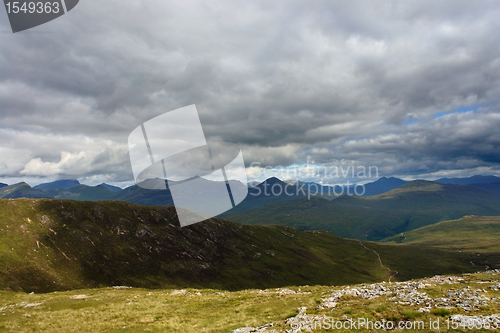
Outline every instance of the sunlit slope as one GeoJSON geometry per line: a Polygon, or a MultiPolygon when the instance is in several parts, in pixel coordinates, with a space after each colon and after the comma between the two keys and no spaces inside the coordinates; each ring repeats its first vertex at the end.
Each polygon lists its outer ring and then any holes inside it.
{"type": "Polygon", "coordinates": [[[478,252],[496,252],[500,253],[500,216],[467,216],[460,219],[441,222],[414,230],[403,234],[386,239],[386,241],[394,242],[402,244],[407,244],[431,246],[450,248],[478,252]]]}

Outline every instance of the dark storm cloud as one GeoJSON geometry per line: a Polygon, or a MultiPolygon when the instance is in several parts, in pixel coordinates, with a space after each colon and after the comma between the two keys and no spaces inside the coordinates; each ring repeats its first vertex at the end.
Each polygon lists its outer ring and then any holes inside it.
{"type": "MultiPolygon", "coordinates": [[[[467,1],[367,1],[355,2],[306,1],[198,2],[105,0],[97,4],[84,0],[69,14],[38,28],[17,34],[0,34],[0,138],[1,148],[0,177],[78,177],[92,181],[126,181],[132,179],[127,150],[127,135],[138,125],[159,114],[190,104],[197,104],[207,137],[242,144],[247,165],[255,161],[274,166],[305,162],[308,156],[321,165],[354,161],[359,164],[378,165],[383,173],[410,177],[439,175],[444,173],[467,174],[476,171],[497,173],[499,158],[498,124],[500,83],[499,3],[495,1],[485,1],[478,4],[467,1]],[[472,106],[481,106],[470,112],[435,118],[436,114],[472,106]]],[[[0,17],[0,28],[8,30],[6,17],[0,17]]]]}

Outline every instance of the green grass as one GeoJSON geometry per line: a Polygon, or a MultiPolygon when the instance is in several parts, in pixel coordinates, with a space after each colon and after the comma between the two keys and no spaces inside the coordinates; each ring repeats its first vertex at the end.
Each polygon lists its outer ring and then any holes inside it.
{"type": "MultiPolygon", "coordinates": [[[[173,289],[157,289],[153,290],[133,288],[123,289],[106,288],[88,289],[42,294],[30,294],[15,292],[0,292],[0,332],[177,332],[194,333],[203,332],[226,333],[241,327],[255,327],[274,322],[277,332],[291,328],[283,322],[288,318],[297,315],[298,307],[306,307],[308,315],[323,315],[337,321],[342,320],[343,316],[354,319],[365,318],[374,321],[383,319],[397,322],[407,320],[428,322],[441,319],[441,330],[418,330],[418,332],[447,332],[443,320],[453,314],[486,315],[500,312],[500,303],[493,300],[488,307],[469,313],[456,309],[435,309],[429,313],[418,312],[418,306],[400,305],[389,300],[390,295],[372,299],[364,299],[356,297],[344,297],[340,299],[336,308],[319,310],[316,307],[320,299],[329,295],[331,291],[342,287],[320,286],[292,287],[293,290],[309,293],[281,295],[274,289],[262,291],[253,289],[230,292],[211,289],[187,289],[187,294],[171,295],[173,289]],[[42,303],[38,306],[24,307],[21,303],[42,303]],[[73,299],[77,295],[86,295],[84,299],[73,299]]],[[[463,275],[465,282],[457,284],[429,286],[423,290],[433,297],[442,297],[451,289],[470,287],[474,289],[484,288],[485,282],[498,280],[498,275],[484,274],[463,275]]],[[[500,298],[500,292],[488,289],[486,295],[490,298],[500,298]]],[[[417,330],[394,330],[394,332],[417,332],[417,330]]],[[[314,332],[331,332],[332,330],[314,330],[314,332]]],[[[466,329],[455,332],[478,332],[466,329]]],[[[360,331],[346,329],[342,332],[360,331]]]]}
{"type": "Polygon", "coordinates": [[[343,313],[347,315],[348,314],[352,314],[353,312],[353,310],[352,309],[348,307],[349,308],[345,308],[343,312],[343,313]]]}
{"type": "Polygon", "coordinates": [[[457,249],[468,251],[487,252],[500,252],[500,242],[498,242],[500,235],[500,216],[467,216],[457,220],[445,221],[408,232],[401,236],[392,237],[385,240],[394,243],[432,246],[457,249]]]}
{"type": "Polygon", "coordinates": [[[438,308],[434,310],[433,309],[432,313],[438,316],[445,317],[446,317],[450,316],[451,312],[450,310],[443,308],[438,308]]]}
{"type": "Polygon", "coordinates": [[[405,310],[404,313],[405,318],[408,320],[413,320],[415,319],[423,316],[423,314],[424,313],[413,310],[405,310]]]}
{"type": "Polygon", "coordinates": [[[494,216],[467,216],[457,220],[445,221],[408,232],[396,237],[391,237],[385,240],[388,244],[399,244],[407,246],[412,246],[439,249],[445,249],[469,255],[471,263],[478,267],[500,268],[500,225],[500,217],[494,216]]]}
{"type": "Polygon", "coordinates": [[[170,295],[172,290],[160,290],[130,289],[116,290],[112,288],[94,289],[31,295],[27,294],[6,292],[1,293],[0,307],[23,303],[43,303],[38,306],[30,307],[16,306],[0,311],[0,332],[210,332],[226,332],[242,326],[255,326],[284,319],[288,316],[295,316],[297,308],[304,305],[312,307],[314,300],[325,287],[312,287],[304,290],[311,290],[313,294],[304,294],[280,296],[276,294],[260,294],[255,290],[246,290],[238,292],[221,292],[217,290],[188,290],[192,295],[170,295]],[[87,295],[87,299],[70,299],[74,295],[87,295]],[[202,294],[197,296],[196,291],[202,294]]]}

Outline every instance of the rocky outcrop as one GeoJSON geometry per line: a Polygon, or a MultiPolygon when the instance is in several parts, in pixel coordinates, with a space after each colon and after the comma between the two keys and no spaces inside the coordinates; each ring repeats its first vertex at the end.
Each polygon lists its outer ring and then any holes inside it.
{"type": "MultiPolygon", "coordinates": [[[[466,312],[474,312],[499,299],[486,297],[487,288],[495,291],[500,289],[500,279],[496,281],[468,281],[468,284],[490,284],[483,289],[474,288],[465,285],[461,288],[450,288],[443,297],[432,297],[426,293],[425,289],[438,285],[447,285],[465,283],[465,278],[461,276],[435,276],[431,278],[414,281],[390,283],[379,283],[352,287],[348,286],[342,289],[330,291],[328,297],[322,298],[317,310],[334,309],[342,297],[349,296],[364,299],[373,299],[384,296],[390,296],[387,300],[396,304],[415,307],[419,306],[419,312],[431,312],[432,308],[460,309],[466,312]]],[[[293,323],[301,323],[302,327],[307,327],[309,323],[321,322],[325,319],[326,315],[307,315],[305,307],[300,307],[296,316],[287,319],[280,323],[270,323],[260,327],[246,327],[235,330],[230,333],[265,333],[296,333],[305,331],[291,328],[293,323]]],[[[496,323],[500,326],[500,313],[486,316],[462,315],[454,315],[450,317],[451,321],[465,327],[475,322],[479,323],[492,325],[496,323]]],[[[500,269],[495,269],[483,273],[494,275],[500,275],[500,269]]],[[[288,292],[288,289],[273,291],[259,291],[259,293],[273,293],[288,292]]],[[[342,320],[349,320],[344,315],[342,320]]],[[[293,290],[289,293],[298,293],[293,290]]]]}

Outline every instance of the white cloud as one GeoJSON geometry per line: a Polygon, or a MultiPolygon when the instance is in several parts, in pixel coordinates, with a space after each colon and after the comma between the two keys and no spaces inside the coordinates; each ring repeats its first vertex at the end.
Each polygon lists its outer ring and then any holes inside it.
{"type": "Polygon", "coordinates": [[[61,154],[61,158],[59,162],[45,162],[40,158],[31,159],[19,173],[22,175],[33,176],[53,176],[66,173],[69,170],[75,169],[75,167],[84,165],[88,163],[85,152],[82,151],[76,154],[71,153],[62,151],[61,154]]]}

